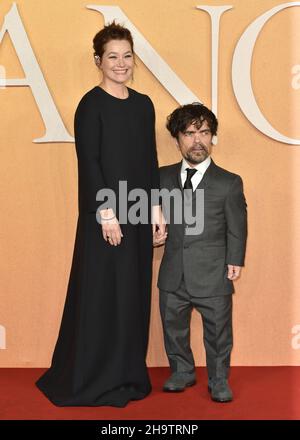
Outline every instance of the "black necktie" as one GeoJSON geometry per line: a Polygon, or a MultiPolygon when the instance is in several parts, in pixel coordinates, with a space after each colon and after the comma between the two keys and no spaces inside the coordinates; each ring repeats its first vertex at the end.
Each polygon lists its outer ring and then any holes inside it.
{"type": "Polygon", "coordinates": [[[187,174],[187,178],[184,184],[184,189],[192,189],[193,191],[193,185],[192,187],[191,179],[193,176],[197,171],[195,168],[186,168],[187,174]]]}

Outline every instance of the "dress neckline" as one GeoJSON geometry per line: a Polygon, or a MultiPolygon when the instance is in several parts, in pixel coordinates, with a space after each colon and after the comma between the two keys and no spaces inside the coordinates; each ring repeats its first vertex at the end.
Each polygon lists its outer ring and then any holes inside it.
{"type": "Polygon", "coordinates": [[[128,97],[126,98],[120,98],[116,97],[113,95],[109,93],[99,86],[95,86],[95,89],[97,89],[104,94],[113,99],[117,101],[127,101],[131,98],[132,92],[131,94],[131,90],[128,86],[127,88],[128,92],[128,97]]]}

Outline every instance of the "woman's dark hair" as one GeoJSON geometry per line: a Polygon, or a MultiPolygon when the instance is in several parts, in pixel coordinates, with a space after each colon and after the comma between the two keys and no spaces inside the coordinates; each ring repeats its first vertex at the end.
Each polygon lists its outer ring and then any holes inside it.
{"type": "Polygon", "coordinates": [[[105,46],[109,41],[114,40],[125,40],[129,42],[131,47],[132,52],[134,52],[133,46],[133,39],[130,31],[126,28],[121,25],[116,23],[114,20],[111,24],[105,25],[103,29],[96,34],[93,40],[94,56],[99,56],[101,59],[105,50],[105,46]]]}
{"type": "Polygon", "coordinates": [[[197,128],[201,127],[204,121],[206,121],[210,129],[213,136],[217,134],[218,122],[216,117],[213,112],[201,103],[195,102],[196,103],[184,105],[174,110],[168,117],[166,126],[169,131],[173,137],[178,139],[179,132],[183,133],[189,125],[194,124],[197,128]]]}

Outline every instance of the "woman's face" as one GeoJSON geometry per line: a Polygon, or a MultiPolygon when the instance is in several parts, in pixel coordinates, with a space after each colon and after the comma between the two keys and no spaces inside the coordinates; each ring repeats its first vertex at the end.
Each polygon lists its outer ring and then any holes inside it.
{"type": "Polygon", "coordinates": [[[133,55],[130,44],[127,40],[110,40],[105,46],[105,50],[102,57],[101,62],[99,66],[102,71],[104,80],[109,80],[115,83],[122,84],[129,80],[132,76],[134,64],[134,60],[133,55]]]}

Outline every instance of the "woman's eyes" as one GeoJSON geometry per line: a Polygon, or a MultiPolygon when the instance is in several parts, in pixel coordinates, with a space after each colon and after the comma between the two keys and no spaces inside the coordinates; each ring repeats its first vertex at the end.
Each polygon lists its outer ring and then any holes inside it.
{"type": "MultiPolygon", "coordinates": [[[[114,56],[110,56],[107,58],[112,59],[117,59],[117,56],[112,55],[114,56]]],[[[124,58],[132,58],[132,55],[130,54],[127,55],[126,54],[124,58]]]]}

